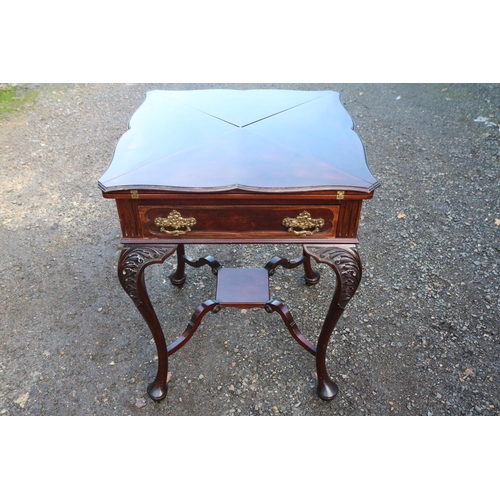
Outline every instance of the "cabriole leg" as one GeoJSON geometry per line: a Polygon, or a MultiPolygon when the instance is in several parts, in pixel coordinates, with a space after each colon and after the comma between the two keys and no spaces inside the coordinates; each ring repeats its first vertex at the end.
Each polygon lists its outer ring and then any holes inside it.
{"type": "Polygon", "coordinates": [[[330,379],[326,367],[325,358],[329,340],[334,329],[339,319],[343,313],[349,301],[355,293],[361,280],[362,272],[361,262],[357,248],[353,245],[339,245],[335,246],[325,245],[304,245],[304,252],[313,257],[316,261],[329,265],[335,272],[337,281],[333,297],[319,336],[316,349],[316,364],[318,379],[318,386],[317,391],[320,398],[326,401],[334,399],[338,392],[338,385],[330,379]]]}
{"type": "Polygon", "coordinates": [[[144,270],[150,265],[163,262],[177,250],[177,245],[156,245],[152,246],[138,245],[124,245],[118,264],[118,276],[122,286],[134,303],[146,322],[153,336],[156,345],[158,356],[158,367],[156,379],[148,387],[148,394],[154,401],[160,401],[166,397],[167,393],[168,356],[166,343],[162,328],[149,298],[144,278],[144,270]]]}

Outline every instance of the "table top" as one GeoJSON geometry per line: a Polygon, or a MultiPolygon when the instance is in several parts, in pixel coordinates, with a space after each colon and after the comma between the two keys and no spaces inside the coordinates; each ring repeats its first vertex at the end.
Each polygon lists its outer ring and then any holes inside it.
{"type": "Polygon", "coordinates": [[[363,144],[355,132],[352,119],[342,104],[338,92],[329,91],[249,90],[244,91],[211,89],[191,91],[150,91],[129,122],[129,129],[119,140],[111,163],[99,182],[100,189],[108,195],[134,189],[167,192],[223,192],[233,190],[253,192],[287,192],[347,190],[370,194],[379,184],[369,170],[363,144]]]}

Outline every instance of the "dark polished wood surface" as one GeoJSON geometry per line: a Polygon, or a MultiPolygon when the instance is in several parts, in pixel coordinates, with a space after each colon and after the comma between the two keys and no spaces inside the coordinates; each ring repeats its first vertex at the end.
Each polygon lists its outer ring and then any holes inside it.
{"type": "Polygon", "coordinates": [[[147,387],[152,400],[159,401],[167,396],[168,358],[188,342],[208,312],[217,312],[226,307],[262,307],[269,313],[277,312],[296,341],[316,359],[319,397],[327,401],[335,398],[338,388],[328,375],[325,359],[329,339],[336,324],[360,283],[362,269],[357,247],[357,233],[363,200],[371,198],[378,183],[369,170],[363,145],[353,128],[352,120],[342,104],[338,93],[329,91],[310,92],[273,90],[234,91],[230,90],[150,92],[131,120],[128,131],[120,138],[111,163],[98,183],[104,197],[115,199],[121,226],[123,248],[118,264],[118,276],[122,286],[146,321],[155,341],[158,354],[157,378],[147,387]],[[185,265],[197,268],[208,264],[217,278],[217,294],[197,307],[183,333],[167,347],[162,328],[148,295],[144,274],[145,269],[152,264],[160,264],[175,254],[178,266],[170,276],[171,284],[180,288],[186,280],[185,265]],[[279,265],[288,269],[303,265],[305,285],[314,286],[321,277],[312,267],[311,259],[330,266],[336,277],[335,290],[316,344],[311,343],[301,332],[286,305],[270,297],[268,278],[279,265]],[[185,245],[199,243],[288,243],[302,245],[302,255],[293,261],[276,256],[262,269],[226,269],[212,256],[193,259],[186,255],[185,245]]]}
{"type": "Polygon", "coordinates": [[[268,271],[263,268],[254,269],[252,268],[223,268],[218,271],[218,277],[216,299],[219,302],[228,306],[244,308],[251,307],[263,307],[270,299],[268,277],[268,271]]]}
{"type": "Polygon", "coordinates": [[[152,91],[131,119],[128,130],[119,141],[111,164],[100,180],[99,185],[105,194],[127,190],[196,191],[225,191],[233,189],[279,192],[286,191],[339,190],[371,193],[378,184],[368,168],[363,144],[353,129],[353,122],[340,100],[339,94],[333,91],[233,90],[204,90],[200,91],[152,91]]]}

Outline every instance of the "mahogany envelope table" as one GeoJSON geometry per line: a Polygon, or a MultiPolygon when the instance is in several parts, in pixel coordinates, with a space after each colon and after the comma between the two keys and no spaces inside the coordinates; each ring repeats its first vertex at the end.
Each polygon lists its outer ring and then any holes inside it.
{"type": "Polygon", "coordinates": [[[297,342],[315,357],[318,379],[317,395],[324,400],[333,400],[339,389],[328,375],[325,359],[329,339],[336,324],[360,283],[362,268],[358,250],[357,231],[363,199],[371,198],[378,183],[369,170],[363,145],[336,91],[235,90],[200,90],[196,91],[150,91],[129,122],[129,129],[119,140],[111,163],[98,183],[104,197],[115,199],[121,226],[123,247],[118,264],[118,275],[121,284],[142,315],[153,335],[158,353],[157,377],[148,387],[148,395],[157,402],[167,397],[168,358],[190,339],[207,312],[216,312],[226,307],[248,308],[255,307],[278,313],[297,342]],[[200,267],[207,264],[217,277],[217,292],[195,310],[184,332],[171,344],[167,346],[162,328],[149,298],[143,272],[151,264],[161,263],[174,254],[177,260],[176,271],[170,275],[171,284],[180,287],[186,281],[185,266],[200,267]],[[311,343],[301,332],[286,305],[269,295],[269,277],[279,265],[288,269],[303,266],[306,286],[316,285],[320,275],[313,270],[311,258],[334,269],[336,281],[332,299],[316,344],[311,343]],[[262,268],[252,269],[224,268],[213,256],[191,259],[185,252],[185,244],[271,244],[298,244],[301,251],[297,259],[274,258],[262,268]]]}

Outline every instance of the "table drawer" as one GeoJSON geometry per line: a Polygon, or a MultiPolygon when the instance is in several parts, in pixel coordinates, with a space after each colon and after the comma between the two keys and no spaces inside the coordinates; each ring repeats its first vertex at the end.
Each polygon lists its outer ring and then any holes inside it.
{"type": "Polygon", "coordinates": [[[241,238],[256,237],[288,238],[293,237],[335,237],[339,211],[339,206],[284,206],[262,205],[240,206],[229,205],[225,206],[157,206],[146,205],[138,207],[139,218],[143,237],[160,238],[212,238],[223,237],[235,239],[241,238]]]}

